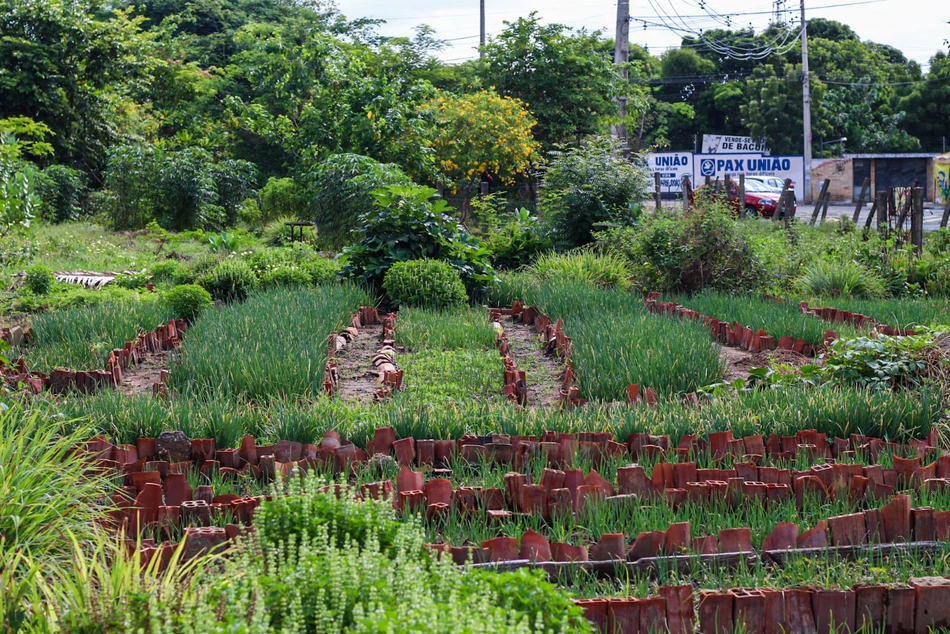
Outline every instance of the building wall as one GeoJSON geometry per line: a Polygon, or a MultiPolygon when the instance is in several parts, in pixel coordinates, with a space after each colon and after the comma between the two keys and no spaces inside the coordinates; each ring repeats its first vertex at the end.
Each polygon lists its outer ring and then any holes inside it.
{"type": "Polygon", "coordinates": [[[854,196],[853,191],[853,167],[851,159],[829,159],[812,168],[812,198],[817,199],[825,179],[830,179],[829,191],[833,202],[850,202],[854,196]]]}

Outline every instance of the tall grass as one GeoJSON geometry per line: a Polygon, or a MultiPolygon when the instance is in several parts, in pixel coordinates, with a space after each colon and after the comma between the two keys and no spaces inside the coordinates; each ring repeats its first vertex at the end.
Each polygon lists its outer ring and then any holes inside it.
{"type": "Polygon", "coordinates": [[[28,352],[28,363],[32,369],[48,372],[55,367],[84,370],[104,368],[109,352],[133,339],[140,333],[154,329],[174,316],[169,308],[159,301],[141,301],[136,302],[104,303],[37,315],[33,321],[35,344],[28,352]]]}
{"type": "Polygon", "coordinates": [[[712,292],[705,292],[691,296],[663,296],[663,301],[673,301],[711,317],[731,322],[736,321],[755,330],[762,329],[774,337],[790,336],[803,339],[810,344],[817,345],[822,344],[825,330],[831,328],[843,336],[860,336],[860,331],[847,324],[837,324],[832,325],[800,312],[797,302],[777,302],[753,295],[728,295],[712,292]]]}
{"type": "Polygon", "coordinates": [[[587,398],[603,401],[626,400],[626,386],[635,383],[651,387],[662,397],[690,392],[721,379],[723,367],[719,357],[720,346],[712,340],[706,328],[698,323],[660,317],[647,312],[638,296],[620,292],[600,290],[583,283],[553,280],[535,283],[524,277],[504,277],[496,298],[505,304],[515,299],[538,307],[553,319],[563,318],[567,335],[573,339],[574,348],[573,357],[581,391],[587,398]]]}
{"type": "Polygon", "coordinates": [[[189,331],[179,359],[172,371],[173,386],[178,392],[217,400],[229,395],[260,402],[287,397],[311,398],[321,394],[329,334],[347,325],[352,314],[362,304],[370,303],[366,292],[349,285],[332,285],[323,287],[290,290],[278,289],[256,293],[243,303],[224,306],[206,312],[189,331]]]}
{"type": "Polygon", "coordinates": [[[89,464],[70,455],[76,444],[89,437],[89,426],[79,424],[70,432],[60,436],[61,426],[40,412],[25,413],[16,406],[0,411],[0,550],[8,552],[17,551],[48,561],[66,557],[72,549],[66,536],[70,532],[82,541],[90,538],[98,520],[103,519],[105,508],[97,501],[111,490],[107,479],[89,472],[89,464]]]}

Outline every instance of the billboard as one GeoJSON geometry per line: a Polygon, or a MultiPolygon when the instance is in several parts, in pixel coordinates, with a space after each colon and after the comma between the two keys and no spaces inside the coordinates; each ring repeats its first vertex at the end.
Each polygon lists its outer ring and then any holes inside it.
{"type": "Polygon", "coordinates": [[[723,179],[727,173],[733,180],[741,173],[750,176],[773,176],[783,180],[789,177],[793,182],[796,193],[800,193],[804,178],[804,161],[802,156],[770,156],[763,154],[715,154],[694,154],[694,188],[704,184],[707,175],[713,180],[723,179]]]}
{"type": "Polygon", "coordinates": [[[770,154],[769,150],[764,140],[756,141],[752,137],[719,135],[703,135],[702,153],[708,154],[747,153],[770,154]]]}
{"type": "Polygon", "coordinates": [[[651,153],[647,155],[647,163],[652,178],[654,173],[660,173],[661,193],[682,193],[682,180],[685,175],[693,179],[693,156],[691,152],[672,152],[668,153],[651,153]]]}

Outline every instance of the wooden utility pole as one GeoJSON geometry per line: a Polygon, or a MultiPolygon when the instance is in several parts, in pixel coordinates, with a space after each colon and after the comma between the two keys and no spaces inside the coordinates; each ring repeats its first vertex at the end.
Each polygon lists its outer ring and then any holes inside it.
{"type": "Polygon", "coordinates": [[[484,49],[486,42],[486,29],[485,6],[485,0],[480,0],[480,50],[479,57],[484,59],[485,53],[484,49]]]}
{"type": "MultiPolygon", "coordinates": [[[[614,65],[622,65],[621,76],[625,83],[628,78],[626,66],[629,59],[629,0],[618,0],[615,40],[614,65]]],[[[612,135],[617,138],[625,145],[627,136],[624,120],[626,115],[626,96],[619,96],[617,100],[619,122],[611,126],[612,135]]]]}

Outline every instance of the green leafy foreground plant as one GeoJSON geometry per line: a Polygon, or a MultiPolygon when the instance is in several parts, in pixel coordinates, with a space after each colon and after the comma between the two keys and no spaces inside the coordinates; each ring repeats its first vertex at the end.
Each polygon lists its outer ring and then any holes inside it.
{"type": "Polygon", "coordinates": [[[422,259],[395,263],[387,272],[383,281],[383,287],[392,302],[401,307],[409,306],[433,308],[442,308],[464,304],[469,299],[459,273],[450,264],[437,260],[422,259]]]}
{"type": "Polygon", "coordinates": [[[500,573],[459,569],[446,558],[439,562],[423,542],[423,532],[415,522],[398,522],[390,501],[353,501],[346,490],[338,500],[333,492],[321,491],[326,483],[313,473],[298,478],[296,472],[287,482],[276,485],[272,499],[257,510],[254,540],[243,543],[223,572],[212,594],[220,598],[223,610],[219,631],[253,620],[262,631],[303,632],[589,632],[591,628],[565,594],[536,574],[526,572],[500,573]]]}

